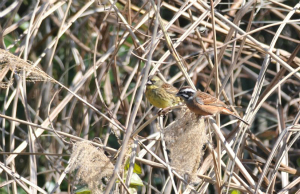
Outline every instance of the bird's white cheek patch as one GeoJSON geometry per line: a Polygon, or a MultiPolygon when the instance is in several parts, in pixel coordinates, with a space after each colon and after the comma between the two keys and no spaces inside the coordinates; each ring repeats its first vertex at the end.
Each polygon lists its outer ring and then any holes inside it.
{"type": "Polygon", "coordinates": [[[190,97],[186,94],[181,94],[181,96],[182,96],[186,99],[188,99],[190,97]]]}
{"type": "Polygon", "coordinates": [[[181,92],[188,93],[195,93],[195,89],[194,91],[192,88],[189,88],[185,89],[181,92]]]}

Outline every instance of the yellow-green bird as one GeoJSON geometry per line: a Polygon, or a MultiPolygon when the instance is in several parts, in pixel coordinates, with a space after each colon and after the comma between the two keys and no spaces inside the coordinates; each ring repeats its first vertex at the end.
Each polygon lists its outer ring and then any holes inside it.
{"type": "Polygon", "coordinates": [[[166,83],[158,77],[157,76],[153,76],[148,79],[148,81],[146,85],[146,97],[152,105],[158,108],[164,108],[173,106],[178,104],[181,100],[180,98],[176,96],[178,89],[170,84],[166,83]]]}

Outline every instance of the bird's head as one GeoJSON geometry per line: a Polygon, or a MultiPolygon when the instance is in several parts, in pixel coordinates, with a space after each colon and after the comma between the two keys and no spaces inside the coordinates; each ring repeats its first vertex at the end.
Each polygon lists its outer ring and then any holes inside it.
{"type": "Polygon", "coordinates": [[[153,89],[161,87],[164,83],[163,79],[162,81],[158,76],[153,76],[149,77],[149,78],[146,84],[147,86],[147,88],[149,88],[153,89]]]}
{"type": "Polygon", "coordinates": [[[176,95],[177,96],[186,101],[193,97],[193,95],[194,95],[196,91],[192,88],[188,86],[183,86],[185,87],[182,87],[176,95]]]}

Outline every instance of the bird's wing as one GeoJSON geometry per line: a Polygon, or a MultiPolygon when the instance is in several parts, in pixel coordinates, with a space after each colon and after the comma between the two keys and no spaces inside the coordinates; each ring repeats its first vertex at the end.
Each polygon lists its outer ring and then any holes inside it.
{"type": "Polygon", "coordinates": [[[175,94],[174,95],[178,92],[178,89],[170,84],[166,83],[165,82],[162,86],[166,91],[167,92],[171,94],[175,94]]]}
{"type": "Polygon", "coordinates": [[[199,91],[197,91],[195,95],[196,97],[197,95],[196,101],[200,104],[199,102],[203,102],[201,103],[205,105],[208,105],[220,107],[226,107],[226,103],[225,105],[224,103],[213,96],[209,94],[199,91]],[[201,100],[197,100],[198,97],[201,100]]]}
{"type": "Polygon", "coordinates": [[[194,99],[195,99],[196,103],[201,104],[199,105],[204,105],[204,103],[202,99],[202,98],[196,96],[194,99]]]}

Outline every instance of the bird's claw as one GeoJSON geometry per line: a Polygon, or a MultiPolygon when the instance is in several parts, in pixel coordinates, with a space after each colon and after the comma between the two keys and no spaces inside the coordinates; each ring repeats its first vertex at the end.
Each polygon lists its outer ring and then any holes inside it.
{"type": "Polygon", "coordinates": [[[165,109],[160,109],[157,114],[160,116],[164,116],[168,113],[172,111],[168,108],[163,108],[165,109]]]}
{"type": "Polygon", "coordinates": [[[210,117],[213,115],[204,115],[206,116],[201,116],[201,118],[206,119],[212,118],[210,117]]]}

